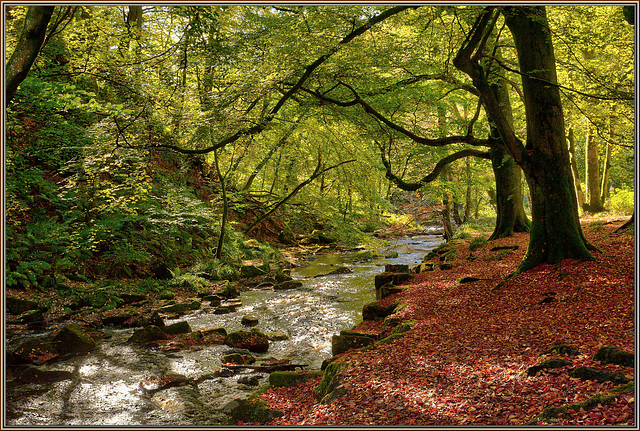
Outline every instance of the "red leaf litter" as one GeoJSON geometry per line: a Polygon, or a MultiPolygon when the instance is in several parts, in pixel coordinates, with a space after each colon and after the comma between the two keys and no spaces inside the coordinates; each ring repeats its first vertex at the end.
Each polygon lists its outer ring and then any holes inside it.
{"type": "Polygon", "coordinates": [[[320,378],[290,388],[273,388],[260,397],[272,408],[281,410],[285,415],[272,421],[272,425],[635,425],[634,394],[620,395],[617,400],[588,409],[570,410],[566,416],[542,421],[539,416],[546,407],[559,407],[582,402],[597,395],[611,394],[615,385],[570,377],[567,372],[578,365],[613,371],[633,380],[634,368],[600,363],[591,358],[603,345],[611,345],[634,353],[634,239],[632,235],[612,232],[623,222],[583,228],[589,241],[599,249],[594,262],[563,261],[560,265],[543,265],[517,276],[495,291],[491,289],[516,269],[527,248],[528,234],[522,234],[491,242],[473,252],[477,259],[468,261],[470,240],[459,241],[453,269],[425,272],[408,282],[409,289],[397,295],[408,305],[394,317],[417,322],[407,336],[372,350],[346,352],[352,365],[340,374],[347,394],[326,405],[319,404],[312,393],[320,378]],[[525,369],[551,356],[542,354],[560,341],[580,349],[580,355],[566,357],[573,365],[539,372],[535,377],[526,376],[525,369]],[[487,258],[497,255],[492,246],[519,246],[501,260],[487,258]],[[469,283],[457,283],[464,275],[484,279],[469,283]],[[556,299],[547,304],[540,301],[549,295],[556,299]]]}

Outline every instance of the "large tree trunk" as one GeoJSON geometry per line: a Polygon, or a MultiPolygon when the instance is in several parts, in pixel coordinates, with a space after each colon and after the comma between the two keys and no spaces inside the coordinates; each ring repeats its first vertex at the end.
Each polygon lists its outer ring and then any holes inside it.
{"type": "Polygon", "coordinates": [[[5,100],[6,106],[11,101],[19,85],[26,77],[39,52],[46,35],[46,30],[54,10],[54,6],[29,6],[26,16],[23,29],[15,49],[11,57],[6,65],[6,77],[5,100]]]}
{"type": "MultiPolygon", "coordinates": [[[[520,168],[506,151],[499,130],[491,124],[490,129],[490,135],[493,145],[489,152],[496,183],[496,199],[497,215],[495,228],[489,240],[512,236],[516,232],[528,232],[530,228],[530,222],[527,217],[524,208],[522,190],[522,173],[520,168]]],[[[492,74],[497,75],[497,79],[493,79],[490,84],[490,88],[499,105],[506,120],[513,128],[513,117],[508,88],[501,68],[495,66],[492,70],[492,74]]],[[[488,116],[493,125],[492,112],[488,110],[488,116]]]]}
{"type": "Polygon", "coordinates": [[[570,168],[568,147],[566,142],[563,111],[557,81],[554,52],[545,7],[508,7],[505,13],[506,23],[514,37],[522,79],[527,127],[526,156],[519,154],[523,161],[523,167],[528,177],[532,201],[532,224],[530,240],[526,255],[519,267],[518,272],[532,268],[544,262],[557,263],[567,258],[575,258],[581,260],[594,260],[580,226],[574,183],[570,168]]]}

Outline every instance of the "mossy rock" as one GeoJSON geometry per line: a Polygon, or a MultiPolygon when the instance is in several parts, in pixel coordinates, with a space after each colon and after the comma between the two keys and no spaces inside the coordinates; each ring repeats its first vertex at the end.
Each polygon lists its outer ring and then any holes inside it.
{"type": "Polygon", "coordinates": [[[600,382],[606,382],[610,381],[619,384],[627,384],[630,380],[623,375],[593,368],[584,366],[581,366],[576,368],[569,371],[569,376],[583,380],[592,380],[600,382]]]}
{"type": "Polygon", "coordinates": [[[180,303],[168,305],[158,308],[158,313],[172,313],[182,315],[192,311],[192,307],[191,303],[183,302],[185,303],[180,303]]]}
{"type": "Polygon", "coordinates": [[[289,336],[285,333],[280,331],[274,331],[276,332],[271,332],[267,334],[267,338],[271,341],[281,341],[288,340],[289,336]]]}
{"type": "Polygon", "coordinates": [[[203,330],[202,331],[205,336],[220,335],[225,337],[227,336],[227,332],[225,328],[223,327],[217,327],[215,328],[210,328],[203,330]]]}
{"type": "Polygon", "coordinates": [[[395,308],[397,307],[398,303],[383,304],[379,301],[375,301],[365,305],[363,308],[362,315],[363,320],[368,321],[377,321],[382,320],[388,316],[394,313],[395,308]]]}
{"type": "Polygon", "coordinates": [[[40,384],[53,382],[57,382],[65,380],[71,380],[75,377],[73,372],[62,370],[45,370],[39,367],[34,366],[30,366],[20,374],[17,380],[23,383],[40,384]]]}
{"type": "Polygon", "coordinates": [[[456,281],[459,283],[462,284],[470,283],[482,280],[484,279],[476,277],[470,276],[464,276],[466,277],[462,277],[456,281]]]}
{"type": "Polygon", "coordinates": [[[253,315],[246,315],[242,317],[241,322],[242,325],[251,327],[256,326],[258,325],[259,321],[258,317],[253,315]]]}
{"type": "Polygon", "coordinates": [[[222,411],[230,417],[229,425],[235,425],[239,422],[248,423],[258,423],[263,425],[284,414],[281,411],[268,408],[263,400],[255,399],[247,400],[237,399],[227,404],[222,411]]]}
{"type": "Polygon", "coordinates": [[[593,359],[604,363],[608,363],[632,367],[634,366],[634,354],[629,352],[624,351],[614,346],[609,345],[601,348],[595,354],[593,359]]]}
{"type": "Polygon", "coordinates": [[[350,331],[341,331],[340,335],[334,335],[332,338],[332,353],[334,356],[352,349],[359,349],[373,344],[376,340],[376,338],[368,334],[361,333],[350,331]]]}
{"type": "Polygon", "coordinates": [[[407,335],[406,331],[405,333],[393,333],[390,335],[382,339],[377,341],[375,344],[377,346],[393,343],[395,341],[407,335]]]}
{"type": "Polygon", "coordinates": [[[263,353],[267,351],[269,347],[269,341],[266,335],[255,329],[249,330],[242,330],[230,333],[225,339],[225,344],[235,348],[247,349],[248,350],[255,353],[263,353]]]}
{"type": "Polygon", "coordinates": [[[302,282],[291,280],[275,284],[273,287],[274,290],[287,290],[294,289],[302,287],[302,282]]]}
{"type": "Polygon", "coordinates": [[[434,271],[437,265],[435,263],[431,262],[424,262],[414,267],[412,270],[413,273],[421,273],[430,271],[434,271]]]}
{"type": "Polygon", "coordinates": [[[559,343],[552,345],[553,346],[543,353],[546,354],[551,354],[572,356],[576,356],[580,354],[580,350],[576,348],[565,343],[559,343]]]}
{"type": "Polygon", "coordinates": [[[378,290],[383,286],[387,284],[392,283],[394,274],[396,273],[390,273],[384,272],[380,274],[378,274],[374,277],[374,281],[375,289],[378,290]]]}
{"type": "Polygon", "coordinates": [[[15,315],[19,315],[27,311],[40,309],[40,304],[36,301],[29,300],[8,296],[7,295],[5,304],[7,313],[15,315]]]}
{"type": "Polygon", "coordinates": [[[530,367],[526,371],[527,376],[534,376],[540,371],[545,369],[560,368],[568,365],[572,365],[572,362],[564,359],[558,358],[553,358],[548,360],[542,361],[535,365],[530,367]]]}
{"type": "Polygon", "coordinates": [[[48,340],[39,338],[27,340],[19,345],[16,349],[7,353],[7,362],[13,364],[38,363],[47,361],[59,357],[60,355],[56,348],[55,344],[48,340]]]}
{"type": "Polygon", "coordinates": [[[336,361],[328,364],[323,374],[323,377],[314,390],[313,394],[316,399],[320,400],[321,404],[333,392],[339,387],[341,379],[339,378],[339,374],[350,366],[349,362],[336,361]]]}
{"type": "Polygon", "coordinates": [[[43,322],[44,320],[44,314],[43,310],[39,309],[28,311],[19,316],[17,319],[8,321],[7,323],[16,324],[25,324],[43,322]]]}
{"type": "Polygon", "coordinates": [[[175,294],[172,291],[166,290],[164,291],[163,291],[158,294],[158,298],[161,300],[171,300],[175,298],[175,294]]]}
{"type": "Polygon", "coordinates": [[[390,265],[385,265],[385,272],[396,273],[408,273],[409,271],[409,265],[407,264],[388,264],[390,265]]]}
{"type": "Polygon", "coordinates": [[[133,334],[128,340],[130,342],[142,344],[149,344],[155,341],[159,340],[163,340],[168,338],[166,333],[159,327],[154,325],[150,325],[135,331],[133,334]]]}
{"type": "Polygon", "coordinates": [[[440,270],[449,270],[453,269],[453,265],[450,263],[446,262],[439,265],[440,270]]]}
{"type": "Polygon", "coordinates": [[[57,351],[61,354],[85,354],[95,349],[96,348],[96,344],[93,338],[89,335],[77,324],[70,324],[63,327],[58,334],[53,337],[52,341],[56,347],[57,351]]]}
{"type": "Polygon", "coordinates": [[[616,387],[613,389],[615,393],[622,394],[633,394],[635,389],[633,380],[632,380],[627,383],[616,387]]]}
{"type": "Polygon", "coordinates": [[[604,404],[616,401],[620,395],[599,395],[592,398],[590,398],[582,402],[559,407],[546,407],[540,415],[540,419],[546,420],[561,417],[569,419],[571,417],[568,413],[569,410],[579,411],[580,409],[589,410],[596,407],[600,404],[604,404]]]}
{"type": "Polygon", "coordinates": [[[252,355],[248,354],[234,353],[227,353],[222,356],[222,363],[241,365],[251,364],[255,363],[256,359],[252,355]]]}
{"type": "Polygon", "coordinates": [[[381,287],[377,292],[377,296],[375,296],[381,300],[395,294],[400,293],[407,289],[410,286],[398,286],[390,285],[391,284],[381,287]]]}
{"type": "Polygon", "coordinates": [[[269,384],[273,387],[288,387],[295,386],[308,380],[317,378],[324,375],[324,372],[314,371],[277,371],[269,374],[269,384]]]}
{"type": "Polygon", "coordinates": [[[164,327],[161,329],[167,334],[173,335],[189,333],[192,331],[190,326],[188,322],[185,321],[181,321],[164,327]]]}
{"type": "Polygon", "coordinates": [[[267,274],[269,267],[265,268],[265,265],[259,265],[247,264],[249,265],[244,265],[240,267],[239,272],[240,270],[240,276],[244,278],[250,278],[259,276],[267,274]]]}

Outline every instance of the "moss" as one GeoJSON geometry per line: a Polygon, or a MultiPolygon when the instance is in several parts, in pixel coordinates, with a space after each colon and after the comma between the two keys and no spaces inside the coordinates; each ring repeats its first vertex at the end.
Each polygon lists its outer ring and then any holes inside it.
{"type": "Polygon", "coordinates": [[[548,350],[543,353],[546,354],[554,354],[561,355],[576,356],[580,354],[580,351],[576,348],[565,343],[558,343],[551,346],[548,350]]]}
{"type": "Polygon", "coordinates": [[[600,404],[606,404],[615,401],[620,396],[616,395],[597,395],[582,402],[559,407],[548,407],[544,409],[539,418],[546,420],[561,417],[569,419],[570,415],[568,414],[569,410],[578,411],[581,409],[588,410],[593,408],[600,404]]]}
{"type": "Polygon", "coordinates": [[[269,382],[272,387],[288,387],[295,386],[305,381],[316,378],[321,376],[325,373],[314,371],[277,371],[269,374],[269,382]]]}
{"type": "Polygon", "coordinates": [[[282,411],[271,409],[266,406],[265,402],[256,398],[244,400],[238,399],[232,402],[226,413],[230,416],[229,425],[234,425],[241,421],[244,423],[259,423],[264,425],[275,418],[283,415],[282,411]]]}
{"type": "Polygon", "coordinates": [[[548,360],[540,362],[537,364],[528,368],[526,372],[528,376],[534,376],[540,371],[544,369],[556,368],[560,368],[572,364],[572,362],[559,358],[553,358],[548,360]]]}
{"type": "Polygon", "coordinates": [[[601,348],[595,354],[593,359],[606,363],[610,363],[620,365],[632,367],[634,366],[634,354],[629,352],[624,351],[616,347],[608,345],[601,348]]]}
{"type": "Polygon", "coordinates": [[[348,362],[331,362],[324,371],[322,378],[314,390],[314,398],[322,400],[337,388],[339,382],[338,375],[343,371],[349,367],[350,363],[348,362]]]}
{"type": "Polygon", "coordinates": [[[632,380],[625,384],[617,387],[613,389],[615,393],[622,394],[630,394],[634,393],[634,381],[632,380]]]}
{"type": "Polygon", "coordinates": [[[472,239],[469,248],[470,251],[474,251],[482,247],[487,244],[487,240],[483,238],[479,237],[472,239]]]}
{"type": "Polygon", "coordinates": [[[569,371],[569,376],[583,380],[592,380],[600,382],[605,382],[610,381],[624,384],[630,381],[622,375],[606,371],[583,366],[575,368],[569,371]]]}

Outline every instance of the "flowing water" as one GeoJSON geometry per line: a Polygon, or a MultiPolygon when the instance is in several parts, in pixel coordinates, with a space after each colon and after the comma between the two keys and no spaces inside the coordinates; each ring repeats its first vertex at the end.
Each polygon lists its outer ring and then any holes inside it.
{"type": "MultiPolygon", "coordinates": [[[[75,378],[55,383],[7,385],[5,409],[7,425],[216,425],[225,419],[218,410],[234,399],[244,398],[268,381],[268,374],[245,372],[232,376],[206,380],[197,385],[172,388],[157,392],[152,396],[143,396],[139,386],[142,381],[159,375],[179,374],[189,378],[195,378],[221,369],[221,354],[230,348],[222,345],[211,346],[195,351],[165,352],[137,346],[127,342],[134,329],[106,330],[110,337],[100,342],[98,348],[88,355],[44,366],[43,369],[71,371],[75,378]]],[[[421,235],[394,240],[391,250],[398,252],[398,257],[355,262],[347,254],[322,254],[308,261],[309,265],[292,270],[292,277],[303,283],[302,287],[292,290],[251,290],[241,293],[242,307],[232,314],[218,315],[201,310],[175,320],[166,320],[167,325],[182,320],[187,320],[193,330],[223,326],[230,332],[241,329],[241,317],[248,314],[257,316],[260,322],[257,328],[265,333],[277,331],[287,333],[289,340],[271,342],[267,354],[255,355],[258,362],[271,358],[286,359],[295,364],[305,364],[308,370],[319,370],[323,361],[331,356],[331,337],[343,329],[348,329],[361,321],[362,306],[375,300],[374,277],[388,264],[419,264],[427,252],[442,242],[438,235],[421,235]],[[348,266],[352,273],[325,275],[341,266],[348,266]]],[[[16,337],[7,344],[11,346],[23,341],[16,337]]]]}

